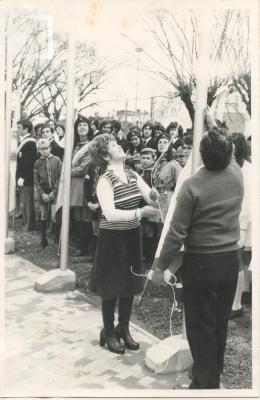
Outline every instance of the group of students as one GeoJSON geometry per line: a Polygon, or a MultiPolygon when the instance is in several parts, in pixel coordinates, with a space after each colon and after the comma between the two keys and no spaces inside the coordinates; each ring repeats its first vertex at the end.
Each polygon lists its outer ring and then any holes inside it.
{"type": "MultiPolygon", "coordinates": [[[[71,185],[70,196],[71,220],[79,238],[78,248],[74,255],[87,255],[89,260],[94,260],[89,287],[102,298],[102,314],[104,327],[100,333],[100,346],[107,346],[110,351],[123,355],[127,349],[137,350],[140,346],[130,335],[129,324],[134,296],[142,291],[142,252],[147,261],[153,261],[156,246],[178,178],[190,161],[190,153],[192,149],[192,133],[189,129],[184,134],[181,125],[172,122],[166,130],[161,124],[145,123],[141,129],[137,126],[132,127],[125,136],[118,121],[104,120],[100,123],[79,115],[74,124],[74,141],[71,165],[71,185]],[[118,326],[114,326],[115,305],[118,300],[118,326]]],[[[228,134],[226,128],[215,123],[208,127],[200,143],[200,150],[203,166],[179,187],[175,211],[152,277],[153,282],[163,283],[163,272],[179,253],[181,246],[185,245],[185,254],[182,267],[185,315],[188,339],[194,361],[191,388],[219,388],[223,368],[228,319],[233,305],[236,316],[241,312],[241,299],[245,275],[244,268],[247,248],[250,244],[250,166],[246,139],[242,133],[228,134]]],[[[30,230],[34,228],[30,222],[33,191],[35,185],[41,210],[42,248],[47,246],[46,229],[48,214],[52,216],[57,240],[59,228],[59,217],[64,197],[61,157],[56,153],[58,147],[50,145],[54,139],[55,125],[46,132],[46,126],[41,128],[38,138],[32,136],[32,124],[28,121],[19,121],[20,144],[17,153],[17,185],[21,189],[26,229],[30,230]]]]}
{"type": "MultiPolygon", "coordinates": [[[[80,115],[74,123],[74,139],[71,170],[71,194],[70,198],[71,212],[71,224],[72,230],[79,239],[73,255],[86,257],[88,261],[92,261],[94,256],[100,219],[100,209],[95,192],[97,180],[100,170],[91,163],[87,149],[91,140],[101,134],[112,134],[116,139],[117,143],[121,145],[126,154],[125,167],[139,173],[148,185],[157,189],[160,194],[159,203],[160,207],[155,218],[144,219],[142,223],[142,240],[144,257],[148,263],[152,262],[171,196],[173,192],[181,169],[186,163],[192,147],[192,133],[189,129],[184,134],[182,126],[175,122],[171,123],[166,129],[159,123],[146,122],[142,127],[132,126],[127,133],[123,132],[120,123],[115,120],[102,120],[100,124],[96,118],[89,119],[80,115]]],[[[58,205],[56,205],[59,188],[62,162],[64,154],[65,142],[65,129],[61,123],[49,120],[44,124],[38,124],[33,127],[30,121],[22,120],[17,123],[18,134],[20,143],[17,155],[17,182],[19,189],[22,193],[24,219],[28,230],[35,229],[34,204],[34,198],[36,193],[40,210],[41,230],[41,246],[45,248],[48,244],[46,233],[49,218],[51,217],[56,244],[59,236],[59,213],[55,216],[56,211],[62,208],[62,199],[58,198],[58,205]],[[24,174],[31,177],[23,182],[24,174]],[[26,196],[28,189],[30,194],[26,196]]]]}

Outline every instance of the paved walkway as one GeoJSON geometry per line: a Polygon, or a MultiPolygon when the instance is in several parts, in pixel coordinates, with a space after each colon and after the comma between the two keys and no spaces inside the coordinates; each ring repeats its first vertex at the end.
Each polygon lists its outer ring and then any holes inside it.
{"type": "Polygon", "coordinates": [[[5,362],[4,395],[9,397],[22,396],[39,397],[50,396],[72,396],[101,395],[100,389],[107,395],[112,391],[125,390],[120,396],[126,396],[126,389],[131,389],[131,395],[135,394],[134,390],[141,391],[159,389],[157,396],[162,395],[162,389],[168,389],[166,393],[173,395],[172,388],[175,384],[190,384],[186,374],[180,374],[156,375],[145,366],[144,359],[147,348],[156,343],[158,339],[136,326],[132,326],[132,334],[140,343],[141,347],[139,351],[127,351],[125,355],[116,355],[98,346],[98,337],[101,326],[101,316],[99,308],[87,301],[86,297],[79,292],[57,293],[44,294],[36,292],[33,287],[36,279],[39,275],[46,272],[18,256],[6,256],[6,293],[5,362]]]}

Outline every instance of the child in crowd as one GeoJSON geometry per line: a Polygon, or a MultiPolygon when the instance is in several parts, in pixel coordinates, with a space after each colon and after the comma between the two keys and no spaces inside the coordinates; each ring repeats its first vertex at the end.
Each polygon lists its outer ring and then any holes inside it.
{"type": "MultiPolygon", "coordinates": [[[[148,263],[153,262],[154,257],[156,249],[157,226],[156,223],[151,221],[147,218],[142,218],[142,234],[143,254],[145,259],[148,263]]],[[[152,148],[144,148],[141,152],[141,157],[142,171],[141,175],[144,181],[152,188],[152,170],[156,160],[156,150],[152,148]]]]}
{"type": "Polygon", "coordinates": [[[58,189],[62,165],[62,163],[59,158],[51,154],[50,142],[46,139],[43,138],[38,140],[37,144],[38,150],[41,156],[34,164],[34,182],[37,190],[41,216],[41,247],[45,248],[48,244],[46,236],[46,230],[49,211],[51,212],[51,216],[54,226],[55,242],[58,242],[59,228],[55,221],[55,212],[56,200],[58,189]]]}

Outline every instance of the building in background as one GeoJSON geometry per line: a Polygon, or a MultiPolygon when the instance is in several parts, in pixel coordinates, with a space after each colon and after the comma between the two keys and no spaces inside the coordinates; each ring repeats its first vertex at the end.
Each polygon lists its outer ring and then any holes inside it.
{"type": "Polygon", "coordinates": [[[240,95],[237,93],[231,93],[229,96],[228,94],[225,104],[226,105],[224,114],[223,119],[227,124],[229,128],[230,133],[237,132],[241,132],[247,137],[252,134],[250,127],[250,116],[247,111],[245,106],[241,99],[240,95]]]}
{"type": "Polygon", "coordinates": [[[116,114],[116,119],[123,125],[129,124],[136,125],[140,127],[148,120],[149,120],[150,115],[148,111],[143,110],[143,111],[138,109],[137,112],[129,110],[123,109],[122,110],[118,110],[116,114]]]}

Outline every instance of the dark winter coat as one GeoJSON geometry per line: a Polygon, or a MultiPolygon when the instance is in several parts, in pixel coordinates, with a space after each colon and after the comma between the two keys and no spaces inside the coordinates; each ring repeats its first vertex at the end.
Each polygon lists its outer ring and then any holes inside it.
{"type": "MultiPolygon", "coordinates": [[[[33,167],[35,162],[37,158],[37,151],[36,142],[34,141],[29,141],[23,145],[22,146],[22,143],[18,148],[17,158],[16,177],[16,181],[20,178],[24,178],[24,186],[33,186],[34,182],[34,176],[33,167]],[[19,148],[21,146],[20,150],[19,148]]],[[[31,138],[29,139],[33,139],[33,138],[30,134],[25,140],[31,138]]]]}
{"type": "Polygon", "coordinates": [[[54,140],[53,139],[50,143],[51,149],[51,153],[55,156],[59,157],[61,161],[63,160],[64,152],[64,148],[63,148],[54,140]]]}
{"type": "Polygon", "coordinates": [[[151,148],[156,149],[156,141],[155,139],[151,137],[148,141],[148,142],[145,143],[145,140],[143,139],[145,149],[146,148],[151,148]]]}

